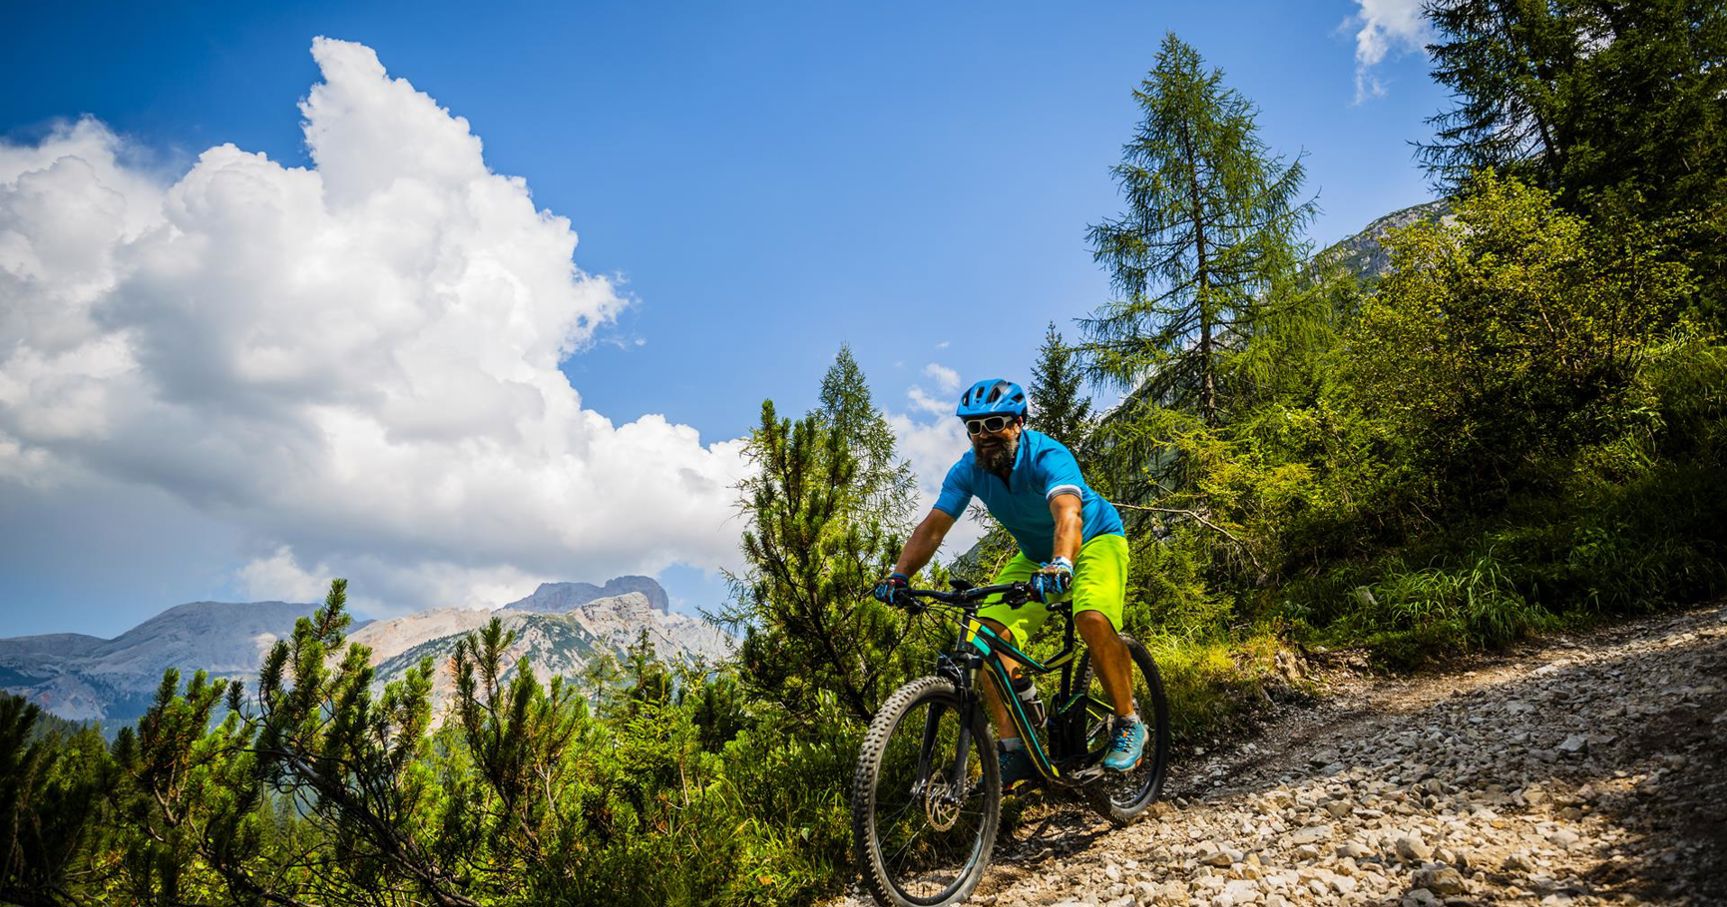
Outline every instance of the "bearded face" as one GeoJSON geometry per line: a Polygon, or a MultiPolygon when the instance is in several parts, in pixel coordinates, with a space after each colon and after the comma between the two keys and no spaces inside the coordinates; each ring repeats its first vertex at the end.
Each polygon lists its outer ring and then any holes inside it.
{"type": "Polygon", "coordinates": [[[1005,475],[1011,470],[1019,441],[1019,431],[1016,425],[1001,432],[986,432],[970,437],[977,462],[990,472],[1005,475]]]}

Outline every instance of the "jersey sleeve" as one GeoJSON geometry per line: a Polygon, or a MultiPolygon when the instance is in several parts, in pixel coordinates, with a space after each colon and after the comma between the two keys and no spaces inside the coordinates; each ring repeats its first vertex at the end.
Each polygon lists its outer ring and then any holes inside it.
{"type": "Polygon", "coordinates": [[[943,481],[941,491],[933,507],[957,519],[962,517],[973,496],[969,482],[970,470],[963,459],[951,467],[943,481]]]}
{"type": "Polygon", "coordinates": [[[1084,482],[1076,459],[1066,448],[1052,443],[1039,457],[1038,464],[1043,493],[1046,501],[1063,494],[1070,494],[1083,499],[1084,482]]]}

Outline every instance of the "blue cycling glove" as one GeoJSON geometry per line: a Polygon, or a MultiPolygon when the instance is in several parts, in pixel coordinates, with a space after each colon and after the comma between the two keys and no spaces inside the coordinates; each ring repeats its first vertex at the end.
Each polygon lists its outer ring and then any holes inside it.
{"type": "Polygon", "coordinates": [[[877,600],[890,605],[904,605],[909,604],[910,596],[904,594],[904,590],[909,587],[909,578],[904,574],[895,572],[877,583],[871,593],[877,600]]]}
{"type": "Polygon", "coordinates": [[[1042,569],[1031,577],[1031,590],[1034,600],[1046,604],[1066,594],[1072,588],[1073,566],[1066,558],[1057,557],[1042,565],[1042,569]]]}

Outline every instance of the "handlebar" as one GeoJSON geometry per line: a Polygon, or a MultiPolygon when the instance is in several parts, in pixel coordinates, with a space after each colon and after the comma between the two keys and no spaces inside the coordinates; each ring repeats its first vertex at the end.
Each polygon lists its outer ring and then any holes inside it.
{"type": "Polygon", "coordinates": [[[1001,601],[1014,609],[1032,600],[1031,584],[1027,582],[1010,583],[982,586],[970,586],[949,592],[931,589],[904,589],[901,593],[953,605],[966,605],[996,595],[1001,596],[1001,601]]]}

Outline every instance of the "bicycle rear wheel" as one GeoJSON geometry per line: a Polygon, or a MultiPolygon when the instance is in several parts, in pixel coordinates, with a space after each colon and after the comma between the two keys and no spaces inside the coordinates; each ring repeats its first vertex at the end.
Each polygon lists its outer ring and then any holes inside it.
{"type": "MultiPolygon", "coordinates": [[[[1085,786],[1085,794],[1095,809],[1116,824],[1127,825],[1139,817],[1161,794],[1167,770],[1169,743],[1169,709],[1157,664],[1143,644],[1124,633],[1119,637],[1131,655],[1133,692],[1136,709],[1147,729],[1148,737],[1140,764],[1126,773],[1101,768],[1102,774],[1085,786]]],[[[1086,653],[1079,666],[1080,689],[1085,691],[1083,714],[1076,710],[1070,720],[1083,723],[1083,733],[1078,733],[1088,754],[1087,765],[1097,766],[1109,749],[1114,708],[1086,653]]]]}
{"type": "Polygon", "coordinates": [[[878,903],[900,907],[933,907],[962,901],[977,885],[988,863],[1000,816],[1000,776],[992,735],[980,707],[962,709],[958,693],[950,681],[930,676],[910,683],[895,692],[881,708],[866,735],[855,776],[852,804],[855,854],[865,880],[878,903]]]}

